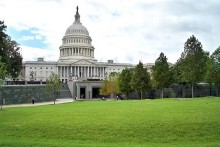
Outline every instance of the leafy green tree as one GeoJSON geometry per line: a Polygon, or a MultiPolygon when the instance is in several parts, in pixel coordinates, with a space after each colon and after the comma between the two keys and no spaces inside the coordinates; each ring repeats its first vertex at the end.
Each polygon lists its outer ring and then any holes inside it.
{"type": "Polygon", "coordinates": [[[59,91],[61,87],[61,83],[58,75],[53,72],[52,71],[51,75],[50,75],[48,80],[47,81],[46,86],[45,88],[47,92],[52,92],[54,96],[54,105],[57,98],[58,92],[59,91]]]}
{"type": "Polygon", "coordinates": [[[206,82],[210,83],[211,84],[215,84],[216,86],[216,92],[218,96],[218,88],[217,88],[220,83],[220,73],[219,75],[220,71],[220,47],[218,47],[213,53],[208,60],[207,65],[207,70],[206,75],[205,79],[206,77],[206,82]]]}
{"type": "Polygon", "coordinates": [[[172,77],[171,80],[172,78],[172,83],[175,84],[179,84],[181,86],[182,96],[183,97],[185,97],[185,91],[186,93],[185,88],[187,84],[184,80],[183,80],[181,72],[182,68],[181,70],[182,63],[179,61],[178,61],[171,67],[170,68],[170,69],[172,77]]]}
{"type": "Polygon", "coordinates": [[[1,110],[2,108],[2,104],[1,93],[3,81],[5,78],[7,74],[6,67],[4,63],[2,62],[1,61],[1,55],[0,57],[0,100],[1,110]]]}
{"type": "Polygon", "coordinates": [[[7,74],[14,78],[18,77],[20,72],[22,68],[22,59],[23,59],[20,53],[20,48],[16,41],[11,40],[10,36],[7,35],[4,31],[5,31],[7,27],[5,26],[3,21],[0,21],[0,56],[2,56],[2,57],[1,61],[6,64],[7,72],[7,74]]]}
{"type": "Polygon", "coordinates": [[[119,84],[119,90],[123,93],[125,93],[127,98],[129,98],[129,93],[133,92],[132,91],[131,83],[132,73],[128,68],[124,69],[123,69],[119,76],[118,82],[119,84]]]}
{"type": "Polygon", "coordinates": [[[204,81],[204,77],[207,69],[206,66],[208,64],[206,64],[208,57],[209,54],[203,50],[203,48],[201,42],[198,41],[195,36],[192,35],[190,38],[189,37],[185,43],[184,48],[184,49],[178,62],[179,62],[181,66],[180,65],[181,73],[180,71],[181,76],[181,80],[187,83],[192,85],[192,97],[194,97],[194,85],[200,82],[204,81]]]}
{"type": "Polygon", "coordinates": [[[2,58],[0,55],[0,80],[4,80],[7,74],[7,72],[6,68],[5,63],[1,62],[1,58],[2,58]]]}
{"type": "Polygon", "coordinates": [[[148,91],[150,88],[151,87],[150,82],[150,75],[147,70],[147,68],[146,70],[143,66],[143,63],[139,62],[139,63],[135,68],[134,72],[132,76],[131,84],[132,88],[133,89],[139,93],[140,93],[141,97],[142,100],[143,97],[143,92],[148,91]]]}
{"type": "Polygon", "coordinates": [[[164,94],[164,88],[170,86],[172,83],[172,77],[169,65],[167,61],[167,59],[165,55],[163,54],[165,53],[160,53],[160,54],[159,58],[155,61],[155,64],[152,68],[152,75],[153,85],[158,88],[161,89],[161,98],[163,98],[164,94]]]}

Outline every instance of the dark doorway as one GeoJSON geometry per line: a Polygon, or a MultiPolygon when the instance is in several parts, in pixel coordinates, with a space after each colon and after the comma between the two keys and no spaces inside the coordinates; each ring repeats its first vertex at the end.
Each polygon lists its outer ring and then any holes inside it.
{"type": "Polygon", "coordinates": [[[85,88],[80,88],[80,97],[81,99],[85,99],[85,88]]]}
{"type": "Polygon", "coordinates": [[[100,98],[100,96],[99,92],[100,88],[98,87],[94,87],[96,88],[92,88],[92,98],[100,98]]]}

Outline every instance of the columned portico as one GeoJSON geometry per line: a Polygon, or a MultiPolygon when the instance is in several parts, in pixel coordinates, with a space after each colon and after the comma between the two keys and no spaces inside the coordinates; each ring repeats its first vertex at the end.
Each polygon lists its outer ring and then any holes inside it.
{"type": "Polygon", "coordinates": [[[71,79],[71,77],[83,77],[87,79],[93,78],[102,80],[103,78],[104,80],[105,74],[105,67],[101,66],[102,67],[96,67],[93,65],[68,65],[70,66],[60,65],[62,66],[58,66],[57,71],[57,72],[60,77],[60,78],[65,79],[71,79]]]}

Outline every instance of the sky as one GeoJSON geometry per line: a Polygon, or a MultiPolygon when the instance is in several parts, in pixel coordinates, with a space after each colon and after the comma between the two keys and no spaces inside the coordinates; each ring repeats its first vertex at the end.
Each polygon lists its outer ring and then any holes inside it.
{"type": "Polygon", "coordinates": [[[79,7],[79,11],[81,23],[87,28],[92,39],[92,44],[95,48],[95,58],[101,62],[105,62],[110,59],[117,63],[129,63],[136,64],[140,61],[144,63],[154,63],[162,51],[166,55],[168,62],[175,63],[179,58],[184,49],[184,44],[189,37],[193,35],[202,43],[204,50],[211,53],[220,46],[220,0],[197,0],[195,1],[189,0],[104,0],[31,0],[0,0],[0,19],[7,27],[6,33],[14,40],[20,44],[23,61],[35,61],[39,57],[44,57],[45,61],[57,61],[59,58],[59,48],[62,44],[62,39],[68,27],[74,22],[77,5],[79,7]]]}

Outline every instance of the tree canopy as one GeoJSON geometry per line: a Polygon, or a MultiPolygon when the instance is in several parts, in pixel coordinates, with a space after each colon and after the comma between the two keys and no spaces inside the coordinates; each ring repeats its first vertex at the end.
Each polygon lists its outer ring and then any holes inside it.
{"type": "Polygon", "coordinates": [[[107,88],[108,82],[108,80],[103,80],[101,84],[100,90],[99,91],[100,95],[102,95],[107,96],[108,94],[107,88]]]}
{"type": "Polygon", "coordinates": [[[141,62],[139,62],[139,63],[135,68],[134,72],[132,76],[131,84],[132,88],[133,89],[139,93],[141,94],[141,100],[143,97],[143,92],[148,91],[150,88],[151,87],[150,82],[150,75],[147,70],[147,69],[143,67],[143,63],[141,62]]]}
{"type": "Polygon", "coordinates": [[[53,72],[52,71],[51,75],[50,75],[48,80],[47,81],[46,86],[45,88],[47,92],[52,92],[54,96],[54,105],[57,97],[58,91],[59,91],[61,87],[61,83],[58,75],[53,72]]]}
{"type": "Polygon", "coordinates": [[[0,56],[2,57],[1,60],[4,64],[5,62],[7,74],[13,78],[14,78],[18,77],[20,72],[22,68],[22,59],[23,59],[20,53],[20,48],[16,41],[10,39],[12,38],[5,33],[7,27],[5,26],[3,21],[0,21],[0,56]]]}
{"type": "Polygon", "coordinates": [[[183,81],[192,85],[192,97],[194,97],[193,90],[193,86],[197,83],[204,81],[204,77],[206,72],[206,64],[208,57],[208,52],[205,52],[203,49],[201,42],[197,41],[199,40],[193,35],[189,38],[188,38],[184,45],[184,49],[178,62],[179,62],[181,72],[180,72],[182,80],[183,81]]]}
{"type": "Polygon", "coordinates": [[[118,82],[118,79],[119,73],[113,72],[111,72],[108,77],[108,80],[104,80],[101,85],[100,90],[100,94],[102,95],[106,95],[104,96],[108,95],[112,95],[111,94],[115,95],[120,93],[118,82]]]}
{"type": "Polygon", "coordinates": [[[123,69],[119,76],[118,82],[119,84],[119,88],[121,92],[126,94],[127,98],[130,96],[128,96],[131,91],[132,93],[131,80],[132,76],[132,72],[127,68],[126,68],[124,69],[123,69]]]}
{"type": "Polygon", "coordinates": [[[161,96],[163,99],[163,89],[166,87],[170,86],[170,85],[172,82],[172,77],[168,62],[167,63],[167,59],[165,55],[163,54],[165,53],[160,53],[160,54],[159,58],[155,61],[155,65],[152,68],[152,73],[153,85],[157,88],[161,89],[161,96]]]}
{"type": "MultiPolygon", "coordinates": [[[[205,76],[206,82],[207,82],[211,84],[215,84],[216,85],[220,84],[220,47],[218,47],[212,54],[209,58],[207,63],[207,67],[206,78],[205,76]]],[[[218,96],[218,91],[216,88],[217,94],[218,96]]]]}
{"type": "Polygon", "coordinates": [[[0,80],[4,80],[7,74],[6,68],[5,64],[1,61],[1,55],[0,57],[0,80]]]}

